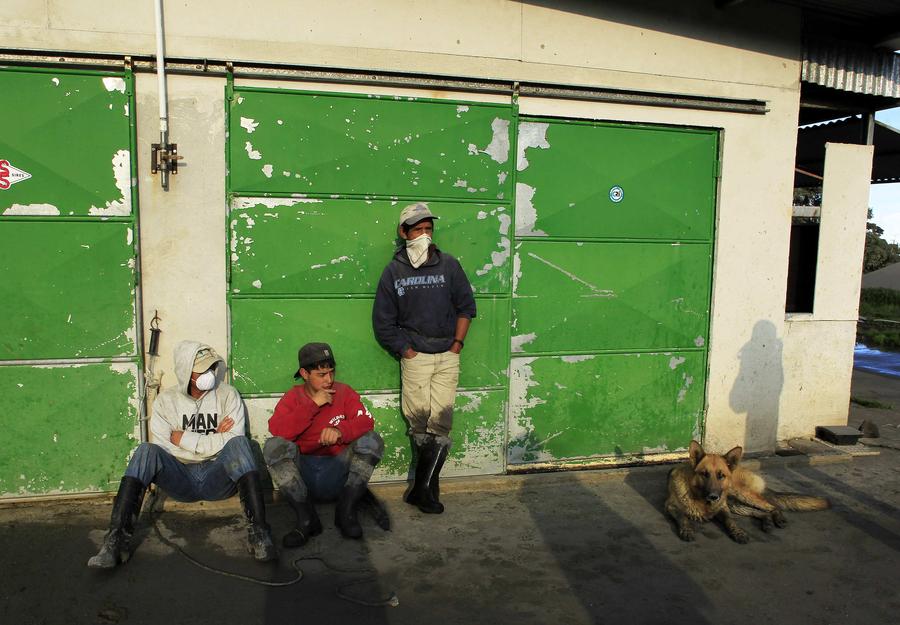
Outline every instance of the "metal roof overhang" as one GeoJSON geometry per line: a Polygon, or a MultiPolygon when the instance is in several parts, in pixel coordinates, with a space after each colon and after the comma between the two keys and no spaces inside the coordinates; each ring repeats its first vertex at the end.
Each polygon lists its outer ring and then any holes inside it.
{"type": "MultiPolygon", "coordinates": [[[[824,171],[825,147],[826,142],[856,144],[865,143],[865,135],[867,120],[863,117],[854,117],[848,119],[833,121],[799,129],[798,134],[795,180],[794,187],[820,186],[824,171]]],[[[900,132],[889,125],[876,121],[873,135],[874,151],[873,166],[871,183],[893,183],[900,182],[900,132]]]]}

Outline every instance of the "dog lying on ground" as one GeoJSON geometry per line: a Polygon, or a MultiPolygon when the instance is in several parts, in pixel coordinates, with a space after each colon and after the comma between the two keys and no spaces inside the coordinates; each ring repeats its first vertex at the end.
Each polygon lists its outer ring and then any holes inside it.
{"type": "Polygon", "coordinates": [[[742,545],[749,541],[749,535],[737,525],[731,514],[760,518],[763,531],[771,531],[773,526],[782,527],[786,524],[783,510],[806,511],[828,509],[830,505],[827,499],[812,496],[780,494],[766,489],[765,479],[751,471],[738,466],[743,453],[742,447],[735,447],[723,455],[706,453],[698,442],[692,440],[689,450],[690,461],[671,469],[668,481],[668,497],[665,507],[666,512],[677,524],[679,537],[687,542],[695,539],[695,524],[716,519],[722,523],[729,536],[742,545]]]}

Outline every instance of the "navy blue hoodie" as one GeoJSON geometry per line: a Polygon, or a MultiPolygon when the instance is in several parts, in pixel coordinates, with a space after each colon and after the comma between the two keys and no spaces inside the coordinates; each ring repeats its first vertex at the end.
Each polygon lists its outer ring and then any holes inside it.
{"type": "Polygon", "coordinates": [[[471,286],[459,262],[452,256],[432,247],[429,259],[417,269],[411,266],[405,247],[398,250],[383,272],[377,288],[373,310],[373,327],[378,342],[391,353],[400,356],[410,347],[418,352],[439,353],[449,350],[453,342],[457,317],[475,318],[476,306],[471,286]]]}

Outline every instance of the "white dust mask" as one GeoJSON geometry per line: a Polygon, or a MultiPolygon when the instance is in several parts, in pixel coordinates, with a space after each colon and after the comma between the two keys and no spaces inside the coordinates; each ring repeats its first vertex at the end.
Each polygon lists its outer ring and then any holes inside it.
{"type": "Polygon", "coordinates": [[[202,391],[207,391],[213,389],[216,383],[216,376],[214,371],[211,369],[198,376],[195,382],[195,386],[202,391]]]}
{"type": "Polygon", "coordinates": [[[428,259],[428,250],[432,242],[432,238],[427,235],[422,235],[415,239],[406,241],[406,249],[410,262],[414,268],[418,268],[428,259]]]}

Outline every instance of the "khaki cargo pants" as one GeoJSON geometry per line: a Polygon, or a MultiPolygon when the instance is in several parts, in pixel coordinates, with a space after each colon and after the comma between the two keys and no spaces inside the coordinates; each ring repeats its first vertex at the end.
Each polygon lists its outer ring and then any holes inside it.
{"type": "Polygon", "coordinates": [[[427,433],[440,437],[448,437],[452,427],[453,409],[460,369],[460,355],[447,350],[447,352],[432,354],[421,352],[411,359],[401,358],[401,382],[402,386],[401,401],[402,411],[410,426],[410,432],[415,439],[427,433]]]}

